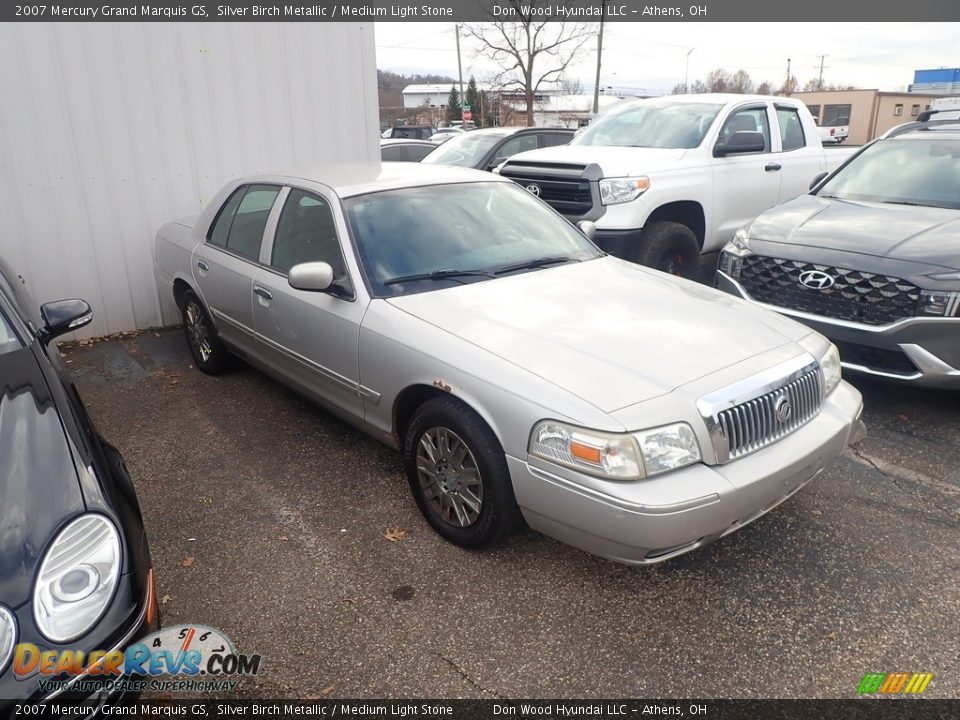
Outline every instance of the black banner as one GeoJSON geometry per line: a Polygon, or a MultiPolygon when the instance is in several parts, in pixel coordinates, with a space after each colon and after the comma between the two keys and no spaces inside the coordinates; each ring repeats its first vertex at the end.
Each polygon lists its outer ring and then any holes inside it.
{"type": "Polygon", "coordinates": [[[156,717],[209,718],[246,717],[343,719],[366,718],[437,720],[498,720],[548,718],[555,720],[581,719],[628,720],[635,718],[708,718],[712,720],[897,720],[953,720],[960,715],[960,700],[885,699],[869,698],[844,700],[533,700],[215,700],[197,699],[123,701],[67,700],[38,703],[14,703],[11,708],[13,718],[59,717],[63,715],[82,717],[156,717]]]}
{"type": "Polygon", "coordinates": [[[767,0],[682,0],[675,2],[651,3],[634,0],[438,0],[401,2],[390,0],[300,0],[292,2],[258,2],[254,0],[207,2],[75,2],[4,3],[0,10],[0,22],[127,22],[131,21],[234,22],[250,21],[291,22],[439,21],[445,22],[531,19],[535,20],[574,21],[651,22],[666,21],[678,22],[821,21],[842,22],[891,21],[960,21],[960,3],[947,0],[915,0],[911,2],[851,0],[803,0],[795,2],[773,2],[767,0]]]}

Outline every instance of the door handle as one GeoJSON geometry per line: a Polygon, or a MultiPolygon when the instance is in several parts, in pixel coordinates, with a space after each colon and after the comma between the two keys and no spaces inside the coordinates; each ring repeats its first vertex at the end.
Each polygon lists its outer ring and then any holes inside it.
{"type": "Polygon", "coordinates": [[[773,171],[778,171],[782,168],[781,164],[773,162],[765,164],[764,170],[768,172],[773,171]]]}
{"type": "Polygon", "coordinates": [[[198,260],[197,262],[197,266],[200,270],[205,271],[209,271],[209,267],[207,263],[206,262],[202,260],[198,260]]]}
{"type": "Polygon", "coordinates": [[[257,295],[267,300],[272,300],[273,296],[271,292],[262,287],[258,286],[254,286],[253,292],[257,295]]]}

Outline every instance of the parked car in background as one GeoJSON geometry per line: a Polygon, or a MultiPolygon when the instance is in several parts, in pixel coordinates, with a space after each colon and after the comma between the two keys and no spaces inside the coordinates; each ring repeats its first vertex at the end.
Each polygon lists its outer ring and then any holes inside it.
{"type": "Polygon", "coordinates": [[[556,128],[498,127],[475,130],[458,135],[446,142],[422,161],[429,164],[453,165],[490,171],[496,168],[513,155],[529,150],[552,147],[570,142],[574,135],[573,129],[556,128]]]}
{"type": "Polygon", "coordinates": [[[440,128],[429,140],[436,145],[444,142],[465,132],[463,129],[450,127],[446,128],[440,128]]]}
{"type": "Polygon", "coordinates": [[[500,173],[526,187],[573,221],[590,220],[597,224],[596,244],[613,254],[679,276],[712,280],[718,252],[737,229],[764,210],[807,191],[812,178],[839,165],[850,153],[842,149],[824,150],[808,108],[799,101],[783,97],[707,94],[683,95],[623,102],[604,112],[566,146],[540,150],[511,157],[500,173]]]}
{"type": "Polygon", "coordinates": [[[390,139],[382,139],[380,143],[381,147],[381,160],[386,161],[420,162],[426,155],[436,149],[436,144],[430,141],[424,140],[390,139]]]}
{"type": "Polygon", "coordinates": [[[849,137],[849,126],[836,125],[826,126],[820,125],[818,117],[814,116],[817,127],[819,137],[822,144],[840,144],[849,137]]]}
{"type": "MultiPolygon", "coordinates": [[[[109,700],[110,693],[42,689],[40,682],[55,677],[34,672],[17,678],[14,665],[15,648],[22,644],[34,645],[33,659],[38,659],[38,650],[80,650],[84,652],[122,650],[158,626],[158,609],[153,569],[135,490],[119,452],[97,434],[53,340],[90,322],[93,316],[89,305],[81,300],[62,300],[37,306],[22,279],[0,260],[0,716],[14,715],[14,702],[57,698],[62,701],[92,701],[94,707],[109,700]]],[[[73,681],[88,679],[86,675],[74,675],[73,681]]]]}
{"type": "Polygon", "coordinates": [[[437,132],[437,128],[427,125],[405,125],[401,126],[395,126],[386,130],[381,134],[381,138],[386,139],[413,139],[426,140],[430,138],[437,132]]]}
{"type": "Polygon", "coordinates": [[[720,258],[717,283],[721,289],[804,322],[833,340],[839,347],[845,368],[879,377],[960,389],[960,119],[911,123],[894,129],[869,145],[815,187],[811,193],[765,212],[740,231],[720,258]]]}
{"type": "Polygon", "coordinates": [[[155,257],[158,284],[181,308],[187,341],[199,369],[213,374],[227,370],[234,355],[244,358],[402,453],[409,485],[425,519],[443,538],[474,549],[504,537],[523,520],[535,529],[601,556],[644,565],[680,555],[744,526],[795,493],[860,434],[861,395],[841,379],[837,351],[824,337],[800,324],[708,288],[610,257],[589,242],[590,223],[579,230],[527,191],[495,175],[457,168],[395,163],[372,167],[331,167],[308,174],[248,177],[229,183],[196,220],[167,223],[158,232],[155,257]]]}

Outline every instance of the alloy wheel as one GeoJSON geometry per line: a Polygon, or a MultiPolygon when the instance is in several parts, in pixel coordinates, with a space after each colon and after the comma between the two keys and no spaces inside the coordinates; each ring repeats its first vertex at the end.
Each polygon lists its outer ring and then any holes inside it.
{"type": "Polygon", "coordinates": [[[416,462],[418,480],[424,492],[424,499],[444,522],[454,527],[469,527],[479,519],[483,504],[483,487],[481,475],[474,455],[464,440],[446,427],[431,427],[423,433],[418,444],[416,462]]]}
{"type": "Polygon", "coordinates": [[[213,352],[210,340],[210,332],[203,312],[196,303],[190,302],[186,308],[186,322],[188,339],[193,350],[204,363],[208,361],[213,352]]]}

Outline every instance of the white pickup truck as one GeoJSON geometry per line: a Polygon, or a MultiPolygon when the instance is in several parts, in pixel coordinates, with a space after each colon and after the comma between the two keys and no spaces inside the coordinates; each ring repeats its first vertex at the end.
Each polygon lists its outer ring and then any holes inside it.
{"type": "Polygon", "coordinates": [[[834,125],[826,126],[820,125],[818,118],[814,115],[814,119],[817,124],[820,139],[822,144],[837,144],[841,143],[849,137],[849,126],[834,125]]]}
{"type": "Polygon", "coordinates": [[[843,163],[854,149],[823,148],[813,117],[804,104],[791,98],[721,94],[671,96],[620,103],[597,118],[568,145],[535,150],[512,156],[500,169],[500,174],[522,185],[574,222],[589,220],[596,225],[595,243],[612,254],[687,278],[712,278],[718,252],[737,230],[768,208],[804,193],[817,180],[843,163]]]}

